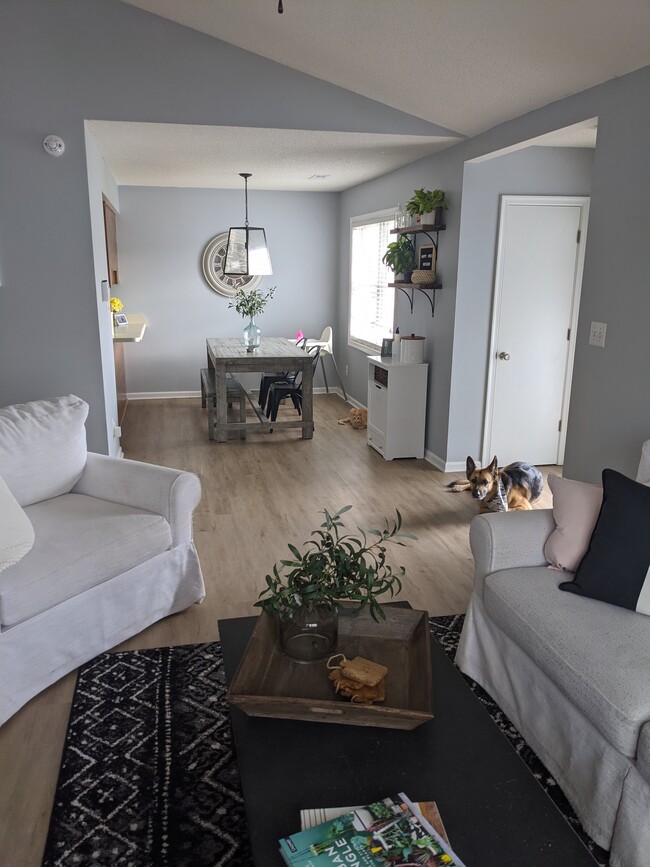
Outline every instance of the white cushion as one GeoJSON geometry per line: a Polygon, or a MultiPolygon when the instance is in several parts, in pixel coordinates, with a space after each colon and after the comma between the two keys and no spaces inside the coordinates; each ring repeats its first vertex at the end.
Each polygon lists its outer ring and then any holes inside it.
{"type": "Polygon", "coordinates": [[[586,551],[597,520],[602,503],[603,495],[602,487],[549,474],[547,480],[553,495],[553,516],[557,526],[545,543],[544,551],[547,561],[553,568],[575,572],[586,551]]]}
{"type": "Polygon", "coordinates": [[[553,681],[620,753],[631,758],[635,757],[640,730],[650,717],[650,692],[648,677],[648,660],[650,656],[650,618],[600,601],[560,592],[557,585],[564,577],[543,567],[506,569],[493,573],[485,579],[484,604],[489,616],[553,681]]]}
{"type": "Polygon", "coordinates": [[[33,549],[19,562],[0,575],[0,625],[4,628],[11,627],[103,582],[123,573],[167,550],[172,544],[170,525],[162,516],[143,510],[79,494],[68,494],[27,507],[26,512],[34,527],[36,539],[33,549]]]}
{"type": "Polygon", "coordinates": [[[25,506],[69,492],[81,476],[86,460],[86,434],[84,425],[88,412],[88,403],[73,395],[15,405],[0,409],[0,473],[20,505],[25,506]]]}
{"type": "Polygon", "coordinates": [[[33,528],[29,519],[0,475],[0,572],[21,560],[33,546],[35,536],[33,528]]]}
{"type": "Polygon", "coordinates": [[[643,444],[642,448],[642,452],[637,474],[636,481],[643,483],[643,484],[650,485],[650,440],[646,440],[643,444]]]}

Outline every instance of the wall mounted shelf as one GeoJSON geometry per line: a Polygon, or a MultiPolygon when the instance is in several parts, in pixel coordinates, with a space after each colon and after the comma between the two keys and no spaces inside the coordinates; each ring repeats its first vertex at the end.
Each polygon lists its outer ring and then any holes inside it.
{"type": "Polygon", "coordinates": [[[397,281],[388,284],[389,286],[397,288],[406,296],[409,302],[411,315],[413,313],[414,293],[413,289],[420,292],[426,297],[430,304],[432,311],[432,318],[435,313],[435,289],[442,289],[442,284],[438,282],[431,284],[414,284],[401,281],[397,281]]]}
{"type": "MultiPolygon", "coordinates": [[[[417,284],[401,281],[397,281],[388,284],[389,286],[397,288],[406,296],[409,302],[411,315],[413,314],[414,296],[414,290],[421,292],[427,299],[430,304],[432,312],[432,318],[435,314],[435,290],[443,288],[439,281],[432,284],[417,284]]],[[[436,258],[437,260],[438,242],[438,238],[439,232],[446,229],[446,224],[422,224],[418,225],[391,229],[389,234],[406,235],[414,235],[425,234],[436,248],[436,258]],[[435,240],[432,236],[433,232],[435,235],[435,240]]]]}

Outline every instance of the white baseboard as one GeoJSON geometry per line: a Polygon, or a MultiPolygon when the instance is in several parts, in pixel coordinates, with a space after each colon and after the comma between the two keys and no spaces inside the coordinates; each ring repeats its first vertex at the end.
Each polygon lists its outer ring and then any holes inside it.
{"type": "Polygon", "coordinates": [[[450,462],[444,460],[436,454],[426,449],[425,456],[425,460],[441,471],[446,473],[451,472],[465,472],[467,463],[458,461],[450,462]]]}
{"type": "MultiPolygon", "coordinates": [[[[172,391],[150,392],[135,392],[127,394],[128,400],[156,400],[169,399],[192,398],[200,398],[201,394],[200,390],[194,391],[172,391]]],[[[343,399],[343,395],[341,389],[337,387],[330,387],[330,393],[335,393],[343,399]]],[[[326,387],[318,387],[313,390],[315,394],[326,394],[326,387]]],[[[348,397],[348,402],[356,406],[362,407],[362,405],[348,397]]]]}

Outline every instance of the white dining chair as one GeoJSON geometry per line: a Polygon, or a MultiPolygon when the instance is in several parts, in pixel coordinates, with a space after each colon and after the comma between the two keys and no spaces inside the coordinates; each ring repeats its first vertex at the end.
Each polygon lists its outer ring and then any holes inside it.
{"type": "Polygon", "coordinates": [[[325,355],[330,355],[345,399],[347,402],[347,396],[343,382],[339,372],[335,357],[333,351],[333,332],[331,326],[326,326],[323,331],[319,339],[312,338],[308,338],[305,343],[305,349],[309,349],[315,347],[320,347],[320,360],[327,394],[329,390],[326,374],[324,360],[325,355]]]}

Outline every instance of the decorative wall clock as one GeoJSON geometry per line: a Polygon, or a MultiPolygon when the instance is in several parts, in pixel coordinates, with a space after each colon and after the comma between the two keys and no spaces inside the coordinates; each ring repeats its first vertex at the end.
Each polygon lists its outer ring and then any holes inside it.
{"type": "Polygon", "coordinates": [[[250,276],[226,276],[223,272],[223,268],[228,238],[228,232],[223,232],[211,239],[204,250],[202,258],[202,268],[204,277],[209,286],[216,292],[230,298],[234,297],[238,289],[242,288],[253,289],[260,285],[263,279],[262,275],[250,276]]]}

